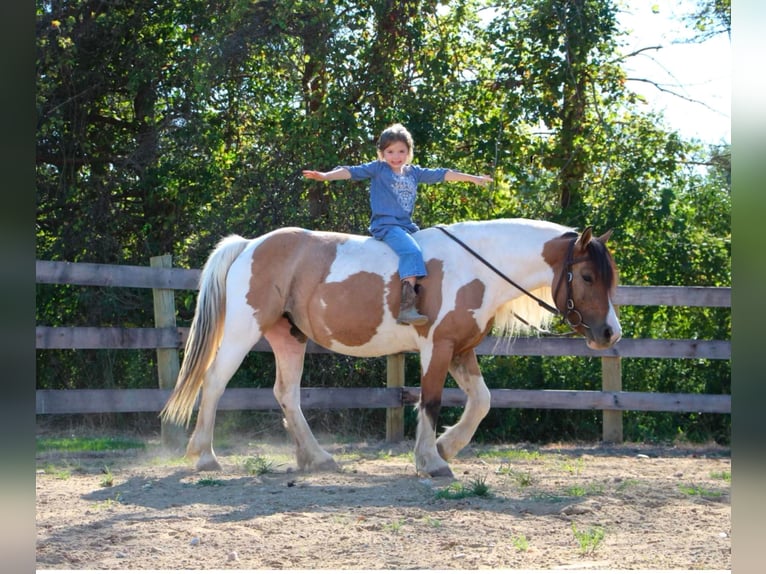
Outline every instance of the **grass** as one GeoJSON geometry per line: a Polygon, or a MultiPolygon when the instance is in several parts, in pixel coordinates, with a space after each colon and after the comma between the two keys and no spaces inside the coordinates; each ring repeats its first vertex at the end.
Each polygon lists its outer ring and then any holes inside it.
{"type": "Polygon", "coordinates": [[[582,497],[592,495],[599,495],[604,493],[604,486],[597,483],[591,483],[584,485],[573,485],[568,487],[565,492],[568,496],[577,497],[582,497]]]}
{"type": "Polygon", "coordinates": [[[490,496],[490,489],[486,482],[486,478],[478,478],[472,480],[467,487],[459,482],[454,482],[448,486],[436,491],[434,496],[438,499],[456,500],[474,496],[479,497],[486,497],[490,496]]]}
{"type": "Polygon", "coordinates": [[[72,452],[89,451],[107,451],[133,449],[146,449],[146,444],[142,441],[134,439],[115,437],[69,437],[65,438],[36,438],[36,450],[38,453],[52,451],[72,452]]]}
{"type": "Polygon", "coordinates": [[[259,476],[273,472],[275,466],[274,462],[262,456],[258,455],[256,456],[248,457],[242,463],[245,470],[249,475],[259,476]]]}
{"type": "Polygon", "coordinates": [[[221,480],[208,477],[197,479],[196,484],[197,486],[208,487],[222,486],[225,483],[221,480]]]}
{"type": "Polygon", "coordinates": [[[393,533],[398,534],[405,523],[405,520],[401,519],[397,519],[386,525],[385,524],[384,529],[393,533]]]}
{"type": "Polygon", "coordinates": [[[97,510],[108,510],[120,502],[121,494],[118,492],[112,497],[104,500],[93,504],[92,507],[97,510]]]}
{"type": "Polygon", "coordinates": [[[533,451],[531,452],[524,449],[490,449],[477,453],[477,458],[486,458],[501,459],[506,462],[513,461],[522,461],[537,460],[543,456],[538,452],[533,451]]]}
{"type": "Polygon", "coordinates": [[[526,536],[522,534],[523,535],[516,536],[512,538],[512,542],[517,551],[521,552],[525,552],[528,550],[529,544],[526,536]]]}
{"type": "Polygon", "coordinates": [[[112,473],[108,466],[104,466],[101,472],[105,475],[100,482],[100,486],[105,487],[112,487],[114,484],[114,478],[112,473]]]}
{"type": "Polygon", "coordinates": [[[518,486],[523,488],[531,486],[534,481],[530,472],[517,471],[511,467],[510,463],[504,463],[499,468],[496,473],[500,475],[505,475],[512,479],[518,486]]]}
{"type": "Polygon", "coordinates": [[[72,471],[70,468],[61,468],[51,465],[46,465],[44,469],[45,473],[50,475],[57,479],[62,480],[66,480],[71,477],[72,471]]]}
{"type": "Polygon", "coordinates": [[[616,488],[617,492],[623,492],[631,488],[638,487],[641,483],[638,479],[633,478],[629,478],[621,481],[616,488]]]}
{"type": "Polygon", "coordinates": [[[591,527],[586,530],[579,530],[575,523],[572,523],[571,527],[574,536],[580,547],[580,552],[583,556],[588,555],[592,555],[603,540],[605,536],[605,532],[603,528],[599,526],[595,526],[591,527]]]}
{"type": "Polygon", "coordinates": [[[437,528],[442,526],[442,522],[438,519],[431,517],[426,517],[422,520],[424,520],[425,525],[433,528],[437,528]]]}
{"type": "Polygon", "coordinates": [[[726,482],[731,482],[731,471],[721,471],[719,472],[710,472],[710,479],[722,480],[726,482]]]}
{"type": "Polygon", "coordinates": [[[677,487],[684,494],[690,496],[696,496],[707,499],[719,499],[723,497],[725,493],[721,491],[710,489],[697,485],[686,485],[682,484],[677,487]]]}
{"type": "Polygon", "coordinates": [[[585,464],[583,460],[579,458],[572,460],[566,460],[559,463],[559,468],[565,472],[575,476],[579,476],[584,468],[585,464]]]}

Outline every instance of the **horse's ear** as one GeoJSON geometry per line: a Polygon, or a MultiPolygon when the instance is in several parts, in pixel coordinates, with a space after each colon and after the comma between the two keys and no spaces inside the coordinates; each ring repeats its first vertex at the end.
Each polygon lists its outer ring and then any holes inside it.
{"type": "Polygon", "coordinates": [[[605,245],[610,238],[614,230],[610,229],[601,236],[597,238],[598,241],[605,245]]]}
{"type": "Polygon", "coordinates": [[[590,242],[592,238],[592,226],[588,226],[583,230],[578,239],[576,243],[576,247],[581,250],[585,250],[590,242]]]}

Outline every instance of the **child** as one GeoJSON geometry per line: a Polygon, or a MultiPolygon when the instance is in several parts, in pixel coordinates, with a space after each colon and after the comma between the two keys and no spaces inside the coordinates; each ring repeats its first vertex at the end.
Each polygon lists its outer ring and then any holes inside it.
{"type": "Polygon", "coordinates": [[[415,288],[416,280],[427,274],[421,249],[412,236],[420,228],[411,221],[419,183],[438,183],[444,181],[459,181],[485,185],[492,182],[492,177],[471,175],[444,168],[423,168],[411,164],[414,145],[412,137],[408,130],[400,124],[395,124],[382,131],[377,144],[378,160],[356,166],[340,166],[328,172],[306,170],[302,172],[305,178],[322,181],[370,179],[370,201],[372,213],[369,231],[374,237],[387,243],[399,257],[399,272],[402,282],[402,298],[397,322],[401,324],[423,325],[429,320],[418,312],[415,306],[416,292],[415,288]]]}

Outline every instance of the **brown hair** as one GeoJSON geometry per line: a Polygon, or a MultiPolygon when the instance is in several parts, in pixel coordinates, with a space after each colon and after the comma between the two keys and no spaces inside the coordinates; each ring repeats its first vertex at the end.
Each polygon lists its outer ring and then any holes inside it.
{"type": "Polygon", "coordinates": [[[414,150],[414,143],[411,133],[401,124],[397,123],[390,126],[383,131],[380,136],[377,143],[377,148],[379,157],[385,149],[395,142],[401,142],[408,146],[409,152],[409,156],[408,161],[412,161],[414,150]]]}

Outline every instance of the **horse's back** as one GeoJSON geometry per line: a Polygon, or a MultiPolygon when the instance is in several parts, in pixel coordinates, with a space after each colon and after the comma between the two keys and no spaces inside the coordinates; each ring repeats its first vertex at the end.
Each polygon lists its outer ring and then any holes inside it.
{"type": "Polygon", "coordinates": [[[294,227],[275,230],[253,240],[229,270],[227,294],[227,313],[240,329],[247,329],[245,322],[255,317],[259,333],[264,333],[286,317],[306,336],[324,347],[349,354],[371,356],[387,353],[383,348],[392,345],[392,339],[382,334],[386,323],[395,324],[392,312],[399,304],[399,281],[397,273],[397,257],[387,245],[371,237],[334,232],[314,231],[294,227]]]}

